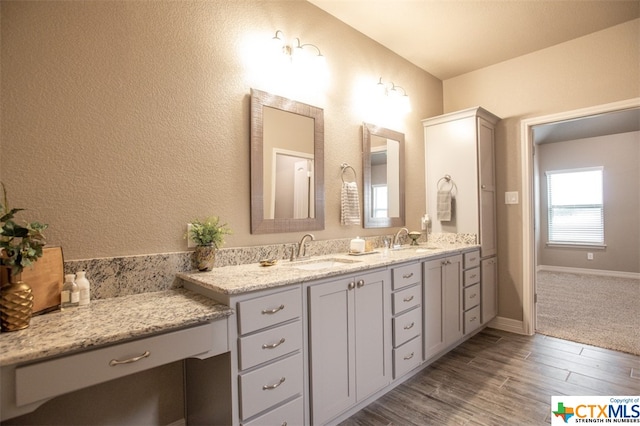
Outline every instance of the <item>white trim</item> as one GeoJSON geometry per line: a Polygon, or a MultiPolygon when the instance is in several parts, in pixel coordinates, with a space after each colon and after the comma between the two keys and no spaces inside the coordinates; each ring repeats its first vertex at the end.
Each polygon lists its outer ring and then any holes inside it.
{"type": "Polygon", "coordinates": [[[502,317],[497,317],[490,321],[487,327],[518,334],[530,334],[525,331],[524,325],[523,321],[520,321],[508,318],[502,317]]]}
{"type": "Polygon", "coordinates": [[[604,270],[591,269],[583,268],[567,267],[546,265],[540,265],[535,269],[538,271],[543,271],[567,273],[571,273],[587,275],[606,276],[611,277],[635,279],[640,279],[640,273],[618,271],[604,270]]]}
{"type": "Polygon", "coordinates": [[[521,151],[521,166],[522,172],[521,177],[522,199],[521,209],[522,217],[522,284],[523,310],[523,328],[526,334],[535,334],[535,304],[534,300],[535,266],[535,257],[534,218],[533,209],[535,205],[533,198],[533,135],[532,128],[536,125],[546,124],[585,117],[610,112],[640,107],[640,97],[581,109],[525,119],[521,121],[520,147],[521,151]]]}

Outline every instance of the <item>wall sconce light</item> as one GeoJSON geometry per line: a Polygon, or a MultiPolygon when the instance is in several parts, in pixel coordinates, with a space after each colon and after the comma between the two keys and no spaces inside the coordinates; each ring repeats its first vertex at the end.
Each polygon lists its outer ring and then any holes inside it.
{"type": "Polygon", "coordinates": [[[386,96],[390,104],[391,108],[398,109],[402,112],[407,113],[411,111],[411,107],[410,100],[404,88],[396,85],[392,82],[384,83],[380,76],[379,81],[376,85],[376,90],[378,97],[384,101],[386,96]]]}
{"type": "Polygon", "coordinates": [[[299,38],[294,38],[294,43],[288,44],[284,39],[284,34],[281,30],[277,30],[272,40],[276,52],[286,56],[294,64],[305,66],[319,66],[324,67],[326,62],[325,59],[320,50],[316,45],[308,43],[302,44],[299,38]],[[310,49],[315,49],[318,53],[308,51],[310,49]]]}

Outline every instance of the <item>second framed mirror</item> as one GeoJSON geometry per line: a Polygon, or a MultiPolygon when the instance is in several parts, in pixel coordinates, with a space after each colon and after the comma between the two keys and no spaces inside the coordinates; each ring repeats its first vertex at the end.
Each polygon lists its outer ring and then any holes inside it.
{"type": "Polygon", "coordinates": [[[364,228],[373,228],[396,227],[405,225],[405,199],[404,176],[404,134],[369,123],[363,123],[363,176],[364,228]]]}

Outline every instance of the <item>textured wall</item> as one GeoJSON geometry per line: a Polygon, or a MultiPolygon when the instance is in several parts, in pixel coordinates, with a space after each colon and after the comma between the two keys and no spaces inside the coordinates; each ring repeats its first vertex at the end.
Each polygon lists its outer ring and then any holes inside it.
{"type": "Polygon", "coordinates": [[[498,125],[496,133],[496,161],[499,279],[499,316],[522,321],[522,221],[520,205],[504,205],[501,201],[505,191],[521,191],[520,121],[524,118],[535,117],[628,99],[640,96],[640,52],[638,45],[640,30],[640,20],[636,19],[620,25],[546,49],[451,79],[444,82],[444,112],[454,111],[477,105],[481,105],[503,119],[498,125]]]}
{"type": "Polygon", "coordinates": [[[218,0],[208,1],[107,2],[3,1],[1,5],[1,100],[0,179],[6,184],[12,205],[30,209],[21,216],[26,220],[38,219],[49,224],[48,242],[62,246],[66,260],[181,251],[187,249],[183,236],[186,223],[196,217],[218,214],[235,231],[227,240],[227,247],[298,241],[300,234],[276,234],[255,236],[250,234],[249,153],[249,91],[253,87],[325,108],[325,162],[326,228],[316,234],[317,240],[379,234],[384,231],[341,227],[339,221],[340,164],[346,161],[355,167],[361,180],[361,122],[368,121],[406,133],[408,226],[417,230],[424,206],[423,146],[420,119],[442,113],[442,82],[305,1],[256,1],[218,0]],[[325,90],[310,79],[300,85],[266,71],[264,42],[269,41],[277,29],[319,47],[326,58],[330,76],[325,90]],[[401,119],[374,118],[366,106],[366,92],[380,77],[405,87],[412,99],[413,112],[401,119]]]}

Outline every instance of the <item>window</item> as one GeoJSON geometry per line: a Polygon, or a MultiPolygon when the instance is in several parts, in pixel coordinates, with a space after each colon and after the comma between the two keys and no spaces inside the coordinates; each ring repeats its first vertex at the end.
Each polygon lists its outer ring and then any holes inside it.
{"type": "Polygon", "coordinates": [[[372,217],[377,218],[384,217],[388,217],[388,190],[387,185],[372,185],[372,217]]]}
{"type": "Polygon", "coordinates": [[[577,169],[546,172],[547,180],[548,210],[548,241],[552,244],[569,244],[604,245],[603,185],[603,167],[577,169]]]}

